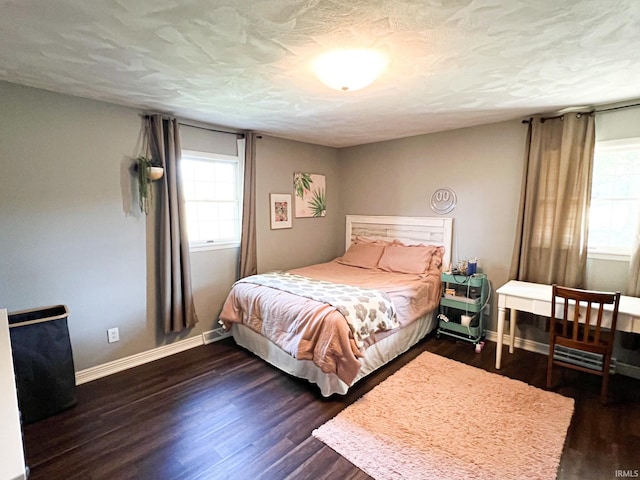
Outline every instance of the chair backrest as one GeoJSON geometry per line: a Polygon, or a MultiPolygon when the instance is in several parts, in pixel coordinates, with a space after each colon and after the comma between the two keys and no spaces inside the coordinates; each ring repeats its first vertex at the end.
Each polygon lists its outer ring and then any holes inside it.
{"type": "Polygon", "coordinates": [[[613,305],[611,320],[610,330],[615,333],[620,299],[620,292],[605,292],[585,290],[558,286],[554,284],[552,288],[553,296],[551,318],[561,322],[561,330],[558,334],[565,338],[570,338],[575,342],[598,345],[601,340],[602,323],[605,305],[613,305]],[[556,315],[557,304],[561,305],[561,316],[556,315]]]}

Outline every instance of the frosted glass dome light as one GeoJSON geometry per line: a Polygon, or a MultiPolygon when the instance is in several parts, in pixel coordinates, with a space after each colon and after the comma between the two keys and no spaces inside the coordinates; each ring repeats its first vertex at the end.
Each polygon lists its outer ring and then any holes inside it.
{"type": "Polygon", "coordinates": [[[341,91],[355,91],[363,88],[375,81],[388,65],[388,59],[382,54],[374,50],[364,49],[348,49],[328,52],[317,58],[314,65],[314,70],[320,81],[329,87],[341,91]]]}

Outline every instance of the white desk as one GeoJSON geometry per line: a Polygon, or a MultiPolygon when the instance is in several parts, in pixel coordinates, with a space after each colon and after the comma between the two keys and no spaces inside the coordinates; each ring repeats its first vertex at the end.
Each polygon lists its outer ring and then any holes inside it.
{"type": "MultiPolygon", "coordinates": [[[[504,328],[506,309],[510,309],[510,330],[509,353],[514,353],[514,342],[517,311],[523,311],[548,317],[551,315],[551,306],[552,286],[512,280],[496,290],[498,297],[498,315],[496,361],[496,369],[500,369],[502,353],[504,328]]],[[[616,330],[634,333],[640,333],[640,298],[634,297],[622,296],[620,302],[616,330]]],[[[610,324],[610,318],[603,319],[603,326],[610,324]]],[[[605,306],[606,312],[612,312],[611,306],[605,306]]]]}

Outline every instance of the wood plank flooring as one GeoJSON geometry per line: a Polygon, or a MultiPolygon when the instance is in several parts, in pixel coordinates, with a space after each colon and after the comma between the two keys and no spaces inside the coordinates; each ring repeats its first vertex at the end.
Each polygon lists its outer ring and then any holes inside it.
{"type": "MultiPolygon", "coordinates": [[[[430,351],[495,373],[495,343],[488,342],[482,353],[476,354],[471,345],[432,337],[425,340],[381,370],[360,382],[344,397],[325,399],[308,383],[285,375],[227,339],[82,385],[77,388],[78,405],[51,418],[25,426],[24,434],[27,463],[31,470],[30,480],[108,479],[112,480],[309,479],[366,479],[370,477],[312,436],[311,432],[422,352],[430,351]]],[[[633,473],[640,470],[640,381],[617,375],[611,379],[611,403],[603,407],[598,403],[599,377],[558,369],[558,393],[576,398],[576,408],[561,461],[558,479],[575,480],[621,478],[617,470],[633,473]]],[[[545,380],[547,357],[517,349],[515,355],[503,354],[503,367],[499,373],[542,388],[545,380]]]]}

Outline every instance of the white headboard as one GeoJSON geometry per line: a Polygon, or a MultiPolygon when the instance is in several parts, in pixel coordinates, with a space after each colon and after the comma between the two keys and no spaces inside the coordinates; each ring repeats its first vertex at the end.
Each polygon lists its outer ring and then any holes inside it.
{"type": "Polygon", "coordinates": [[[421,244],[444,246],[446,250],[442,261],[446,269],[451,263],[452,237],[452,229],[453,219],[448,217],[415,217],[381,216],[346,215],[346,238],[345,249],[349,248],[357,236],[365,236],[371,238],[387,240],[397,239],[408,245],[415,244],[421,244]]]}

